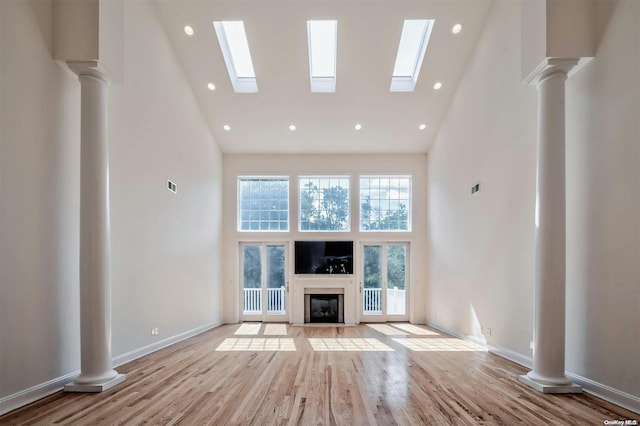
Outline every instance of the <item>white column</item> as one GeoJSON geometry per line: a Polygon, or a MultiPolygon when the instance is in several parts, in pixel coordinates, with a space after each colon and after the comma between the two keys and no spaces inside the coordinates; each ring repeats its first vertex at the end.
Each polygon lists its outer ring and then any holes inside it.
{"type": "Polygon", "coordinates": [[[100,392],[110,388],[123,381],[126,377],[112,369],[111,336],[110,236],[109,203],[109,170],[107,128],[107,92],[108,80],[106,74],[98,69],[94,63],[76,63],[69,66],[78,75],[81,86],[81,173],[80,212],[80,322],[81,328],[81,374],[74,382],[65,386],[65,391],[78,392],[100,392]]]}
{"type": "Polygon", "coordinates": [[[527,384],[544,393],[576,393],[582,391],[581,387],[573,384],[565,374],[565,255],[566,243],[565,220],[566,216],[565,201],[565,85],[568,71],[578,62],[574,60],[547,60],[532,78],[538,88],[538,128],[536,178],[535,245],[534,308],[534,338],[533,369],[525,376],[520,376],[520,381],[527,384]]]}

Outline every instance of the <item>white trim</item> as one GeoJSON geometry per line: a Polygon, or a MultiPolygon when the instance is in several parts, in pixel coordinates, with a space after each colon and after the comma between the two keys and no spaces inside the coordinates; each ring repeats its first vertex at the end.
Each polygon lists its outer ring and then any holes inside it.
{"type": "MultiPolygon", "coordinates": [[[[75,380],[81,372],[78,370],[50,380],[46,382],[36,385],[0,399],[0,415],[3,415],[19,408],[46,397],[63,389],[65,385],[75,380]]],[[[172,345],[181,341],[222,325],[222,322],[204,325],[143,347],[118,356],[114,357],[112,361],[114,367],[117,367],[161,349],[172,345]]]]}
{"type": "Polygon", "coordinates": [[[0,416],[43,398],[63,389],[64,385],[76,379],[81,372],[78,370],[50,380],[46,382],[36,385],[0,399],[0,416]]]}
{"type": "MultiPolygon", "coordinates": [[[[572,381],[581,386],[585,392],[616,405],[626,409],[640,414],[640,397],[635,396],[579,375],[566,371],[565,373],[572,381]]],[[[489,352],[525,367],[531,369],[533,364],[532,358],[511,350],[497,346],[485,344],[489,350],[489,352]]],[[[483,345],[482,340],[472,336],[466,336],[456,332],[451,331],[439,325],[427,321],[426,325],[435,329],[463,340],[468,340],[483,345]]]]}
{"type": "Polygon", "coordinates": [[[222,325],[222,322],[218,322],[204,325],[178,334],[131,351],[114,357],[112,362],[114,368],[155,352],[159,350],[177,343],[181,341],[197,335],[222,325]]]}
{"type": "Polygon", "coordinates": [[[509,349],[493,345],[488,345],[489,352],[511,361],[520,365],[526,367],[530,369],[533,368],[533,361],[532,357],[529,357],[509,349]]]}
{"type": "Polygon", "coordinates": [[[566,372],[566,375],[577,384],[583,387],[584,391],[597,397],[634,412],[640,414],[640,397],[635,396],[613,388],[603,384],[570,372],[566,372]]]}

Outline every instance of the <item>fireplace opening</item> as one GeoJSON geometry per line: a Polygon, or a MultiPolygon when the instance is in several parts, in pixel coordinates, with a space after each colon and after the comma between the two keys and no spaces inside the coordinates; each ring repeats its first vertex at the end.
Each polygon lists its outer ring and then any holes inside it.
{"type": "Polygon", "coordinates": [[[343,314],[343,294],[309,294],[305,296],[305,309],[305,322],[314,323],[344,323],[343,314]]]}

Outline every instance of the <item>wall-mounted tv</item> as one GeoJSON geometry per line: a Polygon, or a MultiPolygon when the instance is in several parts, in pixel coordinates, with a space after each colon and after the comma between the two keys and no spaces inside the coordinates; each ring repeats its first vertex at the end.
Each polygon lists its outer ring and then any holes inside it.
{"type": "Polygon", "coordinates": [[[295,274],[353,274],[353,241],[295,241],[295,274]]]}

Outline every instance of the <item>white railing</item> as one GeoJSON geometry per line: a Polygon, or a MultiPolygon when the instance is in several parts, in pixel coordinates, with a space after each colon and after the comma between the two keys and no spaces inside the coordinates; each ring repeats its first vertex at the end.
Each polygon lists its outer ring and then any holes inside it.
{"type": "Polygon", "coordinates": [[[382,314],[382,288],[363,288],[363,310],[364,314],[371,315],[378,315],[382,314]]]}
{"type": "Polygon", "coordinates": [[[286,314],[285,301],[285,286],[278,288],[267,288],[267,314],[286,314]]]}
{"type": "MultiPolygon", "coordinates": [[[[267,314],[286,314],[286,289],[284,286],[279,288],[267,288],[267,299],[266,303],[267,307],[267,314]]],[[[262,315],[262,288],[244,288],[244,303],[243,308],[244,314],[257,315],[262,315]]]]}
{"type": "MultiPolygon", "coordinates": [[[[382,288],[363,288],[363,313],[366,315],[382,315],[382,288]]],[[[387,289],[387,297],[386,302],[388,315],[406,315],[406,299],[405,290],[400,290],[396,287],[387,289]]]]}
{"type": "Polygon", "coordinates": [[[387,315],[406,315],[406,299],[405,290],[400,290],[396,287],[387,289],[387,315]]]}
{"type": "Polygon", "coordinates": [[[260,288],[244,288],[244,314],[262,314],[261,299],[262,293],[260,288]]]}

